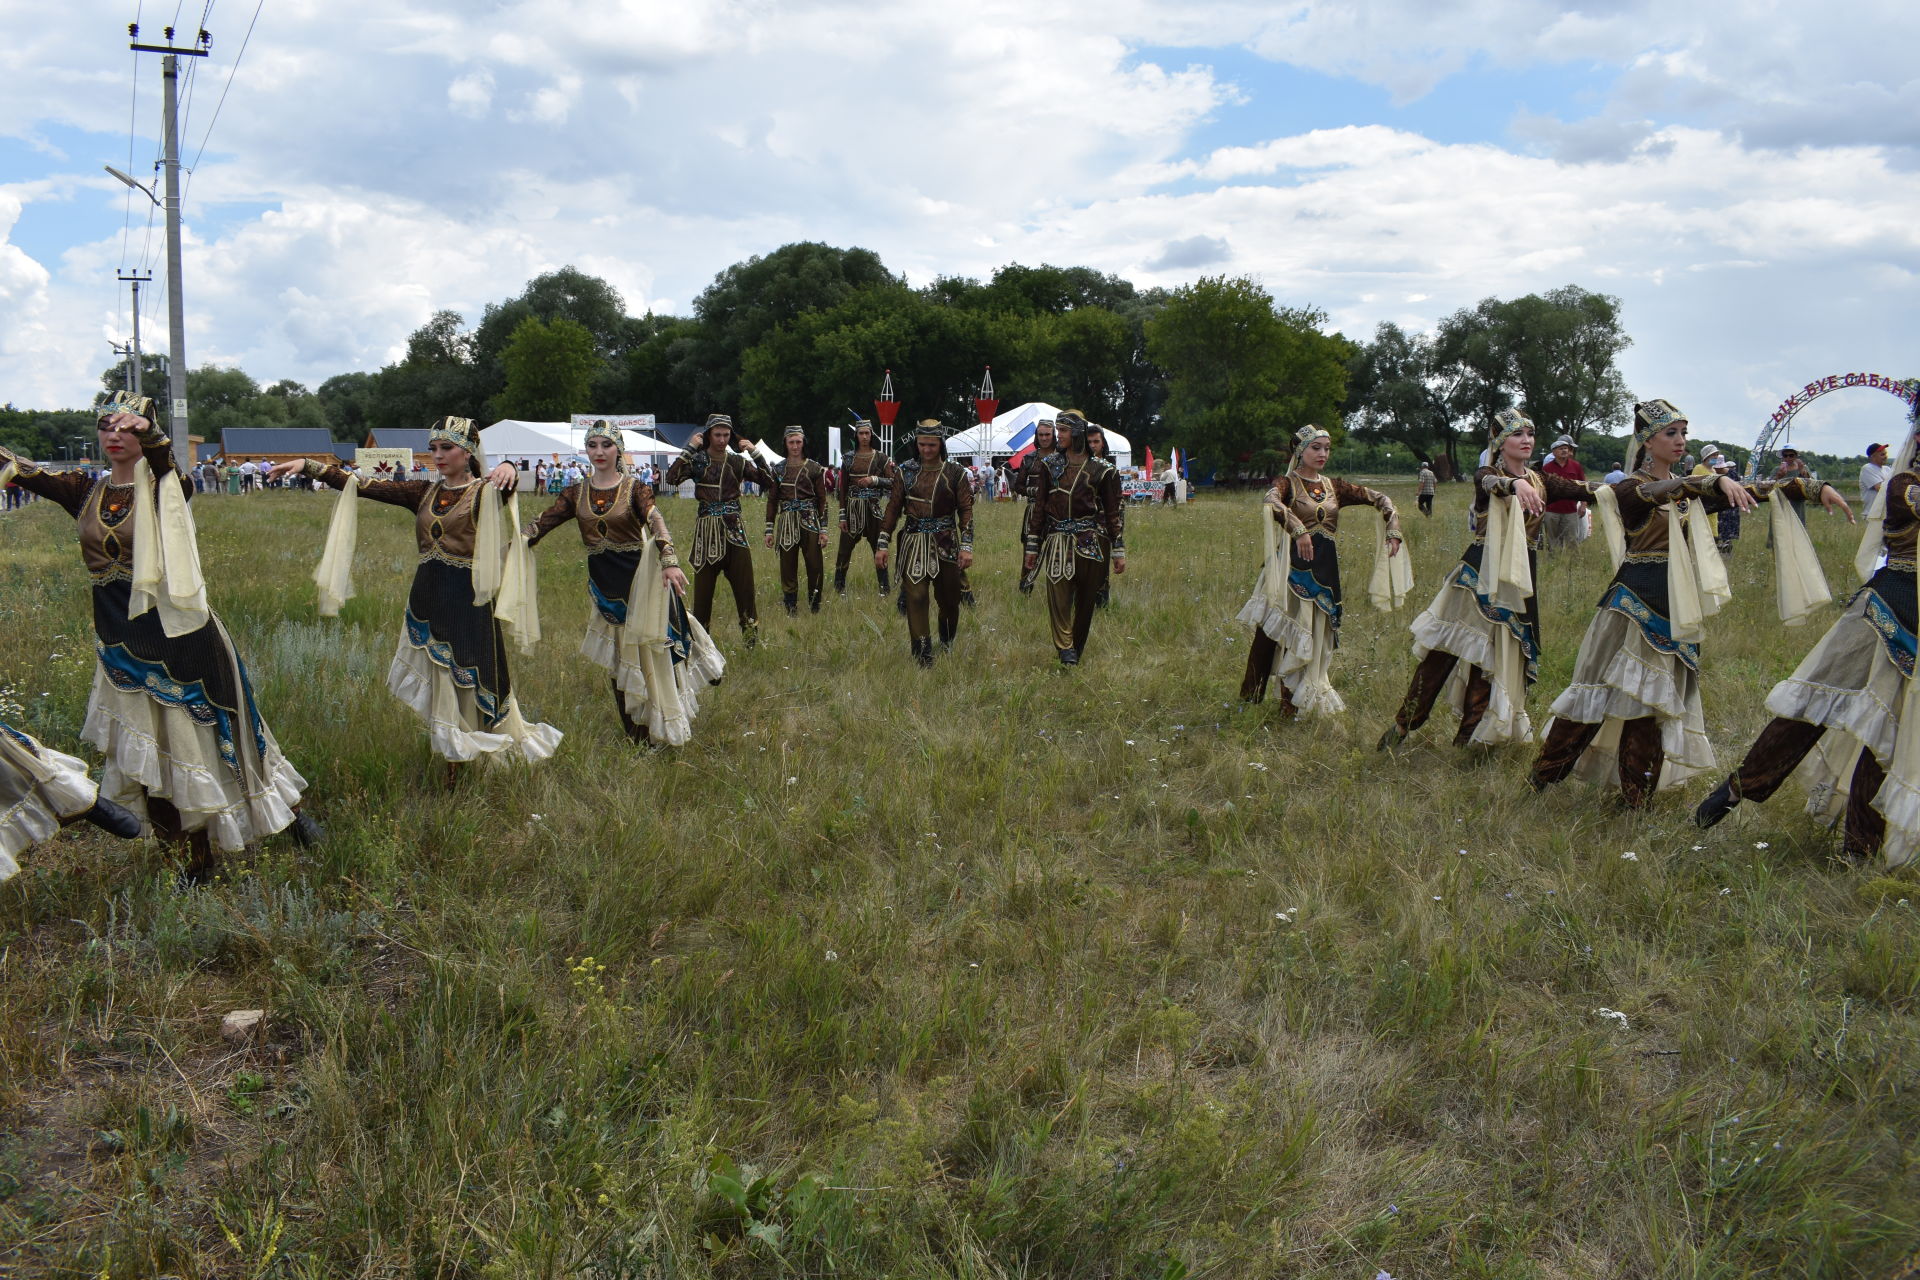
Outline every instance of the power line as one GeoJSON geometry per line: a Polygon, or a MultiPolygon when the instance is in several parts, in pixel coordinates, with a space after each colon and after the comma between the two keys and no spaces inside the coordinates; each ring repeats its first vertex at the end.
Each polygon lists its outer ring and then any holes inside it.
{"type": "MultiPolygon", "coordinates": [[[[133,173],[136,138],[139,58],[134,58],[134,74],[130,96],[128,173],[133,173]]],[[[132,188],[124,192],[123,213],[123,234],[120,267],[125,268],[130,238],[132,188]]],[[[134,26],[138,26],[138,4],[134,26]]]]}
{"type": "Polygon", "coordinates": [[[265,0],[256,0],[256,6],[237,54],[206,130],[189,169],[188,180],[190,185],[193,170],[196,169],[221,110],[238,68],[248,46],[252,32],[262,9],[265,0]]]}

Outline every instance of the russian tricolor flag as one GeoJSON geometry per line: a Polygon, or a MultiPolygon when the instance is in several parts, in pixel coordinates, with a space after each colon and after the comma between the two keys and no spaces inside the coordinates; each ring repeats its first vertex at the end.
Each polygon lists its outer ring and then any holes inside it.
{"type": "Polygon", "coordinates": [[[1033,440],[1037,423],[1029,423],[1009,437],[1007,444],[1013,452],[1008,465],[1016,469],[1023,464],[1025,457],[1033,451],[1033,440]]]}

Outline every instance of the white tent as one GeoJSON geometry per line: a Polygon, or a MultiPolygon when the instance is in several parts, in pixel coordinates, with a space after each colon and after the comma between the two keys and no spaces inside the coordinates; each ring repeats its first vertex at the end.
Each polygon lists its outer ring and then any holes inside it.
{"type": "MultiPolygon", "coordinates": [[[[583,455],[586,429],[564,422],[533,422],[518,420],[503,420],[481,430],[482,447],[490,459],[543,457],[557,453],[567,456],[583,455]]],[[[680,451],[655,437],[630,428],[624,432],[628,454],[659,455],[676,454],[680,451]]]]}
{"type": "MultiPolygon", "coordinates": [[[[1029,402],[998,415],[990,425],[978,425],[957,433],[948,440],[949,455],[968,462],[976,454],[983,453],[993,458],[1006,457],[1031,442],[1032,433],[1029,429],[1041,418],[1053,418],[1060,410],[1042,402],[1029,402]]],[[[1134,465],[1130,441],[1112,428],[1102,427],[1115,465],[1125,468],[1134,465]]]]}

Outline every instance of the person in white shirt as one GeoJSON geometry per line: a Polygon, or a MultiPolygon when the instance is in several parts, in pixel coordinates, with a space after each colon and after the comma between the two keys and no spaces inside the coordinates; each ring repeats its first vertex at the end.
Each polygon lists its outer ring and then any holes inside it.
{"type": "Polygon", "coordinates": [[[1877,493],[1890,477],[1887,448],[1883,443],[1870,444],[1866,453],[1867,461],[1861,469],[1859,476],[1860,498],[1863,510],[1869,507],[1877,493]]]}

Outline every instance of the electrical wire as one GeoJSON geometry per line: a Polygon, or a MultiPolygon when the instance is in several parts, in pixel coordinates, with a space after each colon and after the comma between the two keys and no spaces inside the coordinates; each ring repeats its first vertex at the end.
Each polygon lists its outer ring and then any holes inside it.
{"type": "Polygon", "coordinates": [[[256,6],[226,81],[195,155],[189,170],[189,182],[191,178],[191,170],[197,166],[219,117],[236,72],[243,58],[265,0],[256,0],[256,6]]]}

